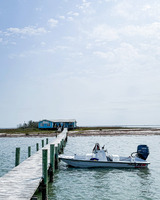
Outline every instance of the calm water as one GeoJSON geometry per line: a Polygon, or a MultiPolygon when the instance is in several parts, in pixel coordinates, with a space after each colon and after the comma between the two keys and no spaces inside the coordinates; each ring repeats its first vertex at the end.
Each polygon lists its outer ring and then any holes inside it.
{"type": "MultiPolygon", "coordinates": [[[[28,156],[28,146],[31,146],[31,151],[33,155],[36,151],[36,143],[39,143],[39,148],[41,148],[41,140],[45,140],[43,141],[46,142],[46,138],[30,137],[20,137],[18,138],[0,138],[0,176],[2,176],[9,171],[15,166],[15,153],[16,147],[20,147],[20,162],[24,161],[28,156]]],[[[49,141],[55,140],[50,138],[49,137],[49,141]]]]}
{"type": "MultiPolygon", "coordinates": [[[[65,155],[73,155],[74,153],[81,154],[90,153],[95,143],[98,142],[102,145],[105,144],[110,154],[117,154],[127,156],[132,152],[136,151],[137,145],[142,144],[147,144],[150,149],[150,154],[148,159],[151,163],[148,169],[82,169],[68,168],[65,163],[61,162],[59,168],[54,177],[54,182],[49,185],[49,200],[94,200],[92,199],[105,200],[160,200],[160,159],[159,155],[160,141],[160,136],[113,136],[115,137],[107,136],[95,136],[93,137],[70,137],[64,151],[65,155]]],[[[0,138],[0,154],[1,158],[0,165],[0,175],[2,175],[14,166],[14,156],[15,146],[16,146],[22,143],[27,146],[32,143],[34,149],[36,143],[42,139],[40,138],[5,138],[7,139],[0,138]]],[[[27,147],[23,151],[23,161],[27,156],[27,147]]]]}

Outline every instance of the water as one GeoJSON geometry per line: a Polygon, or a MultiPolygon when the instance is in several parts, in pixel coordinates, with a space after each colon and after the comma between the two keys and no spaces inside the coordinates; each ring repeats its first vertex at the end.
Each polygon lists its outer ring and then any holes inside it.
{"type": "MultiPolygon", "coordinates": [[[[64,154],[69,155],[90,153],[95,143],[98,142],[102,145],[105,144],[110,154],[117,154],[127,156],[132,152],[136,151],[137,146],[140,144],[147,144],[150,149],[150,154],[148,160],[151,164],[148,169],[84,169],[68,168],[65,163],[61,162],[60,165],[59,170],[57,170],[54,176],[54,182],[51,184],[49,184],[49,200],[94,200],[92,199],[105,200],[160,200],[160,192],[159,188],[160,184],[160,161],[159,154],[160,140],[160,136],[96,136],[92,137],[69,137],[67,144],[65,148],[64,154]]],[[[10,168],[14,166],[13,158],[8,154],[12,151],[7,154],[8,147],[3,151],[4,144],[11,145],[9,149],[13,149],[12,156],[14,151],[15,143],[20,144],[20,143],[31,144],[35,144],[42,139],[40,138],[35,138],[33,141],[33,138],[5,138],[7,139],[0,138],[0,150],[9,156],[7,159],[1,154],[2,158],[0,162],[0,174],[4,174],[5,168],[4,166],[8,166],[10,168]],[[12,161],[11,163],[10,158],[12,161]]],[[[24,153],[22,157],[26,157],[28,153],[24,153]]]]}
{"type": "MultiPolygon", "coordinates": [[[[28,146],[31,146],[31,154],[34,154],[36,151],[36,143],[39,143],[39,148],[41,148],[41,140],[45,140],[47,138],[33,137],[24,137],[8,138],[4,137],[6,138],[0,138],[0,177],[2,176],[13,168],[14,168],[15,164],[15,153],[16,147],[20,147],[20,162],[24,161],[28,156],[28,146]]],[[[55,140],[53,138],[51,139],[50,137],[49,141],[55,140]]]]}
{"type": "Polygon", "coordinates": [[[140,144],[147,144],[150,148],[150,154],[148,160],[151,164],[148,169],[84,169],[68,168],[65,163],[60,163],[60,167],[59,171],[55,175],[54,183],[50,185],[49,192],[49,200],[54,199],[61,200],[65,199],[66,200],[89,200],[93,199],[108,200],[156,200],[160,200],[160,192],[159,188],[160,184],[160,168],[159,170],[160,162],[159,154],[160,140],[160,136],[101,136],[96,136],[92,137],[70,137],[64,152],[66,155],[81,154],[90,153],[95,143],[98,142],[102,145],[105,144],[110,154],[117,154],[127,156],[132,152],[136,151],[137,146],[140,144]]]}

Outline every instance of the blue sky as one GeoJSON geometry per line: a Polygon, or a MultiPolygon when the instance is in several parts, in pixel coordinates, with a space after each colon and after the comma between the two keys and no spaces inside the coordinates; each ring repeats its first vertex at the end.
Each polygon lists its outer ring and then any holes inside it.
{"type": "Polygon", "coordinates": [[[48,0],[44,1],[40,0],[10,0],[6,1],[0,1],[0,58],[1,62],[0,69],[0,127],[15,127],[20,123],[26,122],[30,120],[53,119],[76,119],[79,126],[114,125],[132,125],[136,124],[141,125],[155,125],[160,124],[160,32],[160,1],[156,0],[64,0],[48,0]]]}

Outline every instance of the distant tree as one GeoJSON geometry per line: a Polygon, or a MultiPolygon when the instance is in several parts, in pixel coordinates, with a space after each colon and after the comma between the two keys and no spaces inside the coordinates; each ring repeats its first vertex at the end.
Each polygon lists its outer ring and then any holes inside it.
{"type": "Polygon", "coordinates": [[[24,122],[23,124],[20,124],[16,127],[25,129],[28,128],[38,128],[38,122],[35,122],[31,120],[27,123],[24,122]]]}
{"type": "Polygon", "coordinates": [[[20,124],[16,126],[19,128],[22,128],[23,126],[24,125],[20,124]]]}
{"type": "Polygon", "coordinates": [[[33,123],[31,119],[28,123],[28,127],[30,127],[31,128],[33,123]]]}
{"type": "Polygon", "coordinates": [[[24,122],[23,124],[23,128],[27,128],[28,125],[26,125],[28,124],[24,122]]]}

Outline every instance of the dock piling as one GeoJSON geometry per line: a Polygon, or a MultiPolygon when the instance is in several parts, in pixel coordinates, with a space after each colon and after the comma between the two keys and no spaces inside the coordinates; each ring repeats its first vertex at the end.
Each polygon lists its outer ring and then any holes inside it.
{"type": "Polygon", "coordinates": [[[65,147],[64,140],[64,139],[62,139],[62,153],[64,150],[64,145],[65,147]]]}
{"type": "Polygon", "coordinates": [[[49,175],[49,180],[50,178],[49,182],[53,182],[53,174],[55,170],[55,157],[54,148],[54,144],[51,144],[50,147],[50,160],[49,175]]]}
{"type": "Polygon", "coordinates": [[[48,194],[48,173],[47,169],[48,165],[48,151],[47,149],[43,149],[42,152],[42,200],[47,200],[48,194]]]}
{"type": "Polygon", "coordinates": [[[58,157],[58,146],[56,146],[55,149],[55,169],[58,169],[58,162],[59,164],[58,157]]]}
{"type": "Polygon", "coordinates": [[[48,143],[48,138],[46,138],[46,146],[48,143]]]}
{"type": "Polygon", "coordinates": [[[60,143],[58,143],[58,155],[60,152],[60,143]]]}
{"type": "Polygon", "coordinates": [[[42,149],[44,146],[44,140],[42,140],[42,149]]]}
{"type": "Polygon", "coordinates": [[[18,166],[20,163],[20,148],[19,147],[17,148],[16,149],[15,162],[15,166],[18,166]]]}
{"type": "Polygon", "coordinates": [[[39,151],[39,143],[37,143],[36,146],[36,151],[39,151]]]}
{"type": "Polygon", "coordinates": [[[64,147],[64,139],[62,139],[61,144],[61,153],[63,153],[64,147]]]}
{"type": "Polygon", "coordinates": [[[29,146],[28,149],[28,157],[32,156],[31,155],[31,146],[29,146]]]}
{"type": "Polygon", "coordinates": [[[67,133],[65,140],[66,143],[68,140],[68,135],[67,133]]]}

